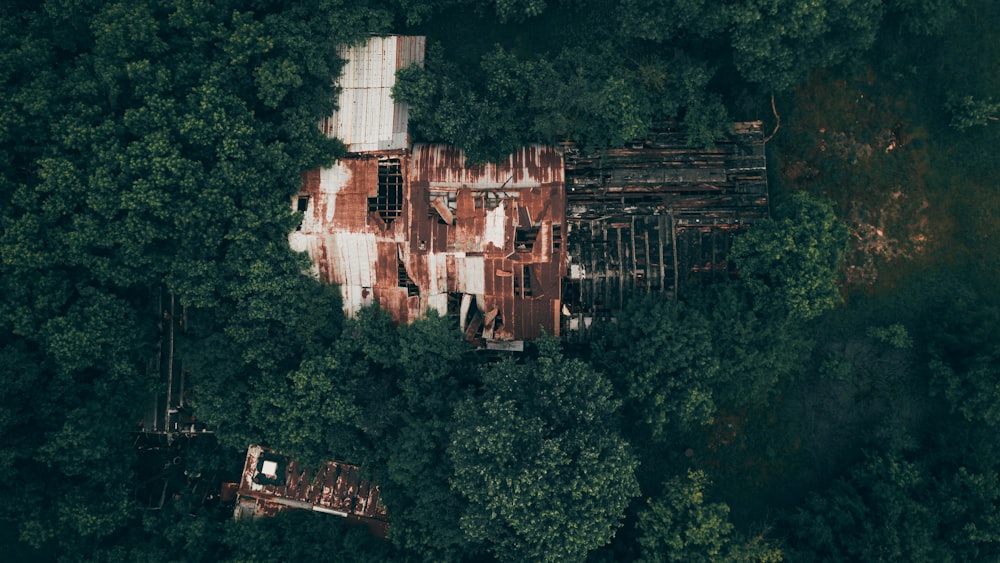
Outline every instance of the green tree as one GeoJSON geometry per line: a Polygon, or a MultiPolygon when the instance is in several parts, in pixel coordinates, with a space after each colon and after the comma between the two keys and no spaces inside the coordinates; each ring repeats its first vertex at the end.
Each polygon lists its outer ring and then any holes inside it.
{"type": "Polygon", "coordinates": [[[782,561],[782,552],[773,543],[760,536],[748,539],[735,532],[729,520],[729,507],[723,503],[706,503],[704,498],[709,479],[703,471],[689,471],[686,479],[675,477],[663,484],[664,496],[655,500],[647,499],[647,507],[639,513],[637,525],[641,550],[640,561],[711,562],[770,563],[782,561]]]}
{"type": "Polygon", "coordinates": [[[620,5],[617,17],[620,23],[620,33],[627,36],[656,41],[665,41],[690,36],[701,38],[714,38],[724,32],[728,24],[728,11],[717,3],[707,0],[624,0],[620,5]]]}
{"type": "Polygon", "coordinates": [[[478,69],[464,70],[445,60],[443,49],[436,45],[429,48],[425,67],[413,66],[399,71],[393,93],[393,98],[410,104],[410,122],[417,137],[424,140],[449,142],[463,149],[471,162],[482,162],[503,158],[536,138],[531,130],[531,115],[527,101],[536,70],[535,63],[520,60],[499,46],[484,54],[478,69]]]}
{"type": "Polygon", "coordinates": [[[876,40],[884,9],[881,1],[859,0],[822,0],[806,3],[789,0],[755,0],[728,6],[733,56],[736,67],[744,78],[775,90],[786,90],[800,82],[816,69],[827,68],[849,61],[870,48],[876,40]]]}
{"type": "Polygon", "coordinates": [[[933,505],[939,516],[939,542],[947,546],[947,550],[954,561],[981,561],[996,560],[1000,555],[1000,476],[995,467],[982,470],[961,466],[938,475],[933,505]]]}
{"type": "Polygon", "coordinates": [[[848,476],[837,481],[825,492],[811,495],[805,504],[788,518],[789,534],[787,553],[790,559],[798,561],[952,561],[936,537],[939,516],[927,499],[926,492],[930,479],[926,465],[908,461],[897,456],[869,454],[864,461],[851,469],[848,476]]]}
{"type": "Polygon", "coordinates": [[[257,428],[265,443],[307,465],[317,466],[331,458],[370,467],[376,464],[379,449],[376,444],[383,439],[390,422],[390,402],[394,395],[393,352],[399,344],[389,314],[377,307],[369,307],[360,311],[357,318],[348,319],[339,338],[327,352],[303,359],[298,369],[288,372],[262,372],[262,377],[251,385],[249,423],[257,428]]]}
{"type": "Polygon", "coordinates": [[[930,361],[930,393],[943,398],[950,412],[957,415],[964,423],[995,428],[1000,426],[1000,344],[1000,308],[989,301],[987,296],[968,291],[955,293],[947,306],[931,309],[935,314],[932,321],[928,321],[930,361]]]}
{"type": "Polygon", "coordinates": [[[537,74],[532,102],[539,116],[536,120],[536,131],[544,138],[550,140],[570,139],[589,149],[616,147],[647,136],[654,124],[678,119],[687,128],[689,144],[701,147],[710,146],[721,137],[727,127],[728,115],[719,98],[710,92],[708,86],[715,72],[708,65],[678,50],[667,56],[651,54],[633,58],[624,53],[621,45],[609,40],[592,45],[566,48],[552,62],[548,74],[537,74]]]}
{"type": "Polygon", "coordinates": [[[453,486],[469,501],[461,525],[470,540],[488,542],[490,550],[501,560],[579,561],[587,552],[610,541],[630,500],[638,493],[634,472],[637,462],[616,430],[615,412],[618,406],[608,382],[580,361],[563,358],[557,340],[539,340],[539,358],[531,363],[500,362],[484,369],[482,390],[457,405],[455,428],[449,452],[454,464],[453,486]]]}
{"type": "Polygon", "coordinates": [[[406,553],[393,548],[391,544],[371,535],[364,526],[352,526],[343,519],[307,511],[283,511],[275,517],[248,521],[231,521],[226,524],[221,542],[227,547],[226,555],[230,560],[260,563],[292,561],[331,561],[340,563],[365,562],[406,561],[410,560],[406,553]]]}
{"type": "Polygon", "coordinates": [[[342,67],[335,48],[385,23],[378,11],[323,1],[272,2],[159,0],[98,4],[70,1],[8,3],[0,12],[0,79],[5,91],[0,107],[0,356],[19,372],[0,393],[5,449],[8,478],[20,484],[3,516],[18,523],[23,539],[52,550],[52,555],[90,553],[116,542],[122,529],[134,525],[135,507],[128,490],[135,452],[130,436],[159,382],[150,362],[157,355],[161,314],[155,303],[163,287],[178,299],[195,326],[182,344],[192,350],[209,342],[228,352],[218,368],[202,361],[192,377],[214,390],[233,384],[224,401],[204,400],[201,405],[217,405],[228,429],[251,434],[239,390],[297,367],[303,353],[328,344],[337,321],[314,323],[322,298],[296,301],[318,285],[302,275],[303,261],[287,247],[286,234],[294,227],[288,203],[304,169],[331,161],[343,146],[322,136],[314,123],[333,107],[329,81],[342,67]]]}
{"type": "Polygon", "coordinates": [[[960,12],[967,7],[967,0],[897,0],[886,4],[887,12],[887,21],[900,20],[905,29],[917,35],[934,37],[943,35],[948,27],[960,12]]]}
{"type": "Polygon", "coordinates": [[[712,397],[720,409],[738,409],[767,405],[782,386],[800,374],[813,346],[810,336],[790,326],[778,315],[754,307],[753,300],[747,289],[739,283],[717,283],[690,297],[691,305],[704,313],[710,327],[712,351],[718,363],[718,374],[712,385],[712,397]]]}
{"type": "Polygon", "coordinates": [[[987,424],[994,427],[1000,425],[1000,363],[996,355],[981,354],[969,360],[964,368],[958,369],[939,360],[932,360],[931,365],[933,392],[943,395],[953,412],[960,414],[966,421],[987,424]]]}
{"type": "Polygon", "coordinates": [[[994,102],[992,98],[980,99],[970,96],[951,96],[947,103],[947,108],[952,115],[951,125],[956,128],[962,130],[975,126],[986,125],[991,122],[1000,121],[1000,102],[994,102]]]}
{"type": "Polygon", "coordinates": [[[630,417],[645,423],[654,439],[664,439],[677,430],[688,430],[711,422],[716,410],[713,393],[719,366],[712,348],[712,334],[708,321],[700,311],[683,302],[666,299],[661,295],[649,294],[632,298],[619,314],[616,322],[596,345],[597,362],[626,397],[630,417]]]}
{"type": "Polygon", "coordinates": [[[427,317],[400,328],[396,370],[399,375],[396,381],[399,392],[393,403],[395,418],[392,431],[383,444],[386,459],[385,478],[381,482],[382,496],[392,516],[390,541],[420,555],[426,560],[443,561],[458,560],[470,552],[475,552],[479,546],[467,542],[459,522],[466,505],[460,494],[452,488],[448,478],[454,471],[447,450],[454,427],[453,416],[454,406],[459,402],[466,375],[474,370],[472,350],[453,321],[431,312],[427,317]]]}
{"type": "Polygon", "coordinates": [[[518,55],[497,45],[482,55],[478,68],[466,69],[448,61],[443,50],[432,46],[424,68],[415,66],[399,71],[393,97],[410,104],[410,118],[418,139],[452,143],[463,149],[473,162],[502,158],[525,144],[538,141],[553,142],[571,140],[589,150],[617,146],[646,137],[654,123],[680,118],[688,128],[688,142],[698,146],[709,146],[724,134],[728,114],[719,97],[706,91],[714,71],[708,65],[678,51],[671,59],[653,55],[636,60],[623,54],[621,46],[609,40],[590,45],[565,47],[555,57],[518,55]]]}
{"type": "Polygon", "coordinates": [[[818,316],[836,306],[841,300],[836,283],[847,243],[847,227],[837,219],[830,204],[816,200],[801,191],[791,195],[788,200],[778,211],[775,218],[757,223],[734,241],[730,256],[739,269],[742,280],[753,296],[759,309],[780,311],[790,320],[807,320],[818,316]]]}

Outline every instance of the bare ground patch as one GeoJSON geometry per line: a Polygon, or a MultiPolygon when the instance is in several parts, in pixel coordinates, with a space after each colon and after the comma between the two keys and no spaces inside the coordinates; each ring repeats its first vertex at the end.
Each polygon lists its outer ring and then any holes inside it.
{"type": "Polygon", "coordinates": [[[929,155],[926,129],[907,122],[906,100],[897,93],[883,90],[877,76],[870,71],[856,80],[833,80],[821,73],[795,93],[793,115],[786,121],[785,136],[776,139],[781,156],[780,177],[786,190],[805,190],[830,198],[836,203],[839,215],[850,227],[850,247],[845,266],[844,285],[846,291],[868,291],[877,286],[893,285],[900,272],[923,260],[949,234],[948,222],[936,205],[927,185],[929,155]]]}

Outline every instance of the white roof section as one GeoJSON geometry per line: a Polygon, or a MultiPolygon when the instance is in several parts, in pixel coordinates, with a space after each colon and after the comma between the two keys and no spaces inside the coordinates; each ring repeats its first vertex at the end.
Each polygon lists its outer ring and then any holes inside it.
{"type": "Polygon", "coordinates": [[[408,104],[395,104],[391,97],[396,71],[415,63],[423,65],[426,38],[422,36],[390,36],[386,37],[371,37],[362,45],[341,48],[339,56],[347,61],[338,84],[342,90],[338,99],[338,110],[324,121],[322,128],[326,136],[338,138],[346,144],[348,152],[354,153],[403,149],[408,148],[409,142],[407,131],[408,115],[408,104]]]}

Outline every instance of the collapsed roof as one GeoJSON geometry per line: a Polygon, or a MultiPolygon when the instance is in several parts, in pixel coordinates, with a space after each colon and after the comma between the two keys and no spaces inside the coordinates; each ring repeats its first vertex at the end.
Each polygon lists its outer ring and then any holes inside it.
{"type": "Polygon", "coordinates": [[[346,311],[353,314],[362,307],[377,302],[400,322],[410,322],[430,310],[457,317],[462,329],[486,341],[507,341],[538,337],[543,331],[558,335],[562,265],[564,201],[562,157],[553,147],[527,146],[497,164],[467,165],[462,151],[443,145],[416,145],[411,152],[383,153],[339,160],[332,168],[308,172],[295,206],[305,214],[300,229],[289,237],[294,249],[309,252],[318,278],[341,286],[346,311]]]}
{"type": "Polygon", "coordinates": [[[303,213],[301,228],[289,236],[290,245],[312,257],[314,276],[341,287],[346,313],[355,314],[361,307],[377,303],[399,322],[408,323],[432,310],[455,318],[470,340],[501,349],[519,349],[521,340],[571,331],[582,336],[594,318],[618,310],[629,292],[656,291],[675,298],[685,283],[735,274],[726,257],[734,233],[767,214],[767,186],[761,122],[736,123],[727,136],[710,149],[689,148],[682,132],[667,127],[629,147],[586,154],[573,147],[526,146],[496,164],[470,165],[461,150],[443,145],[410,145],[406,133],[407,107],[390,100],[396,69],[423,61],[423,37],[377,37],[342,52],[347,61],[340,83],[339,111],[322,123],[323,131],[346,142],[349,154],[330,167],[307,172],[292,209],[303,213]]]}
{"type": "Polygon", "coordinates": [[[686,283],[696,283],[736,274],[732,264],[725,260],[734,235],[748,225],[768,216],[766,169],[762,124],[758,122],[735,123],[726,136],[710,148],[691,148],[681,131],[666,128],[628,147],[587,154],[571,148],[565,151],[566,168],[568,269],[564,292],[564,319],[567,331],[584,332],[595,316],[607,315],[620,308],[628,294],[635,292],[659,292],[674,298],[686,283]]]}
{"type": "Polygon", "coordinates": [[[385,538],[388,530],[387,510],[379,499],[379,488],[359,478],[359,467],[332,461],[323,464],[315,474],[304,469],[295,461],[283,455],[258,445],[250,445],[248,450],[243,472],[237,491],[237,501],[234,512],[235,519],[273,516],[280,511],[291,509],[308,510],[345,517],[348,521],[367,524],[373,533],[385,538]]]}

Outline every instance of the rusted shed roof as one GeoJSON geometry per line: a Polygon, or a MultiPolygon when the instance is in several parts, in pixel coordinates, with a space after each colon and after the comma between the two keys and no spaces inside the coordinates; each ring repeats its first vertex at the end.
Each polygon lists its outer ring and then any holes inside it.
{"type": "Polygon", "coordinates": [[[464,154],[456,148],[438,145],[417,145],[413,151],[356,155],[338,161],[331,169],[308,172],[293,207],[304,212],[303,226],[289,237],[293,248],[310,253],[320,280],[340,284],[348,314],[376,301],[399,322],[410,322],[432,309],[443,315],[461,316],[460,303],[466,301],[469,317],[458,320],[464,328],[471,317],[494,320],[484,324],[483,338],[497,340],[531,339],[542,333],[559,334],[558,314],[563,263],[565,199],[562,155],[552,147],[526,146],[499,163],[467,166],[464,154]]]}
{"type": "MultiPolygon", "coordinates": [[[[397,287],[397,242],[406,240],[398,221],[395,226],[390,226],[369,211],[369,199],[377,196],[380,158],[373,156],[340,159],[329,168],[311,170],[303,175],[303,186],[293,202],[293,207],[304,212],[301,227],[289,235],[290,246],[295,250],[308,253],[312,259],[314,275],[323,281],[340,285],[346,313],[353,314],[376,299],[375,287],[397,287]]],[[[405,153],[392,157],[405,162],[405,153]]]]}
{"type": "Polygon", "coordinates": [[[385,507],[379,502],[379,488],[359,479],[359,467],[332,461],[325,463],[315,475],[303,470],[295,461],[257,445],[251,445],[248,449],[244,470],[238,490],[239,501],[234,513],[237,518],[248,516],[272,516],[281,510],[294,509],[309,510],[331,514],[370,524],[373,530],[386,531],[388,521],[385,507]]]}
{"type": "Polygon", "coordinates": [[[459,319],[462,327],[480,322],[483,340],[504,341],[537,338],[543,331],[557,336],[559,330],[560,283],[564,261],[562,224],[565,210],[562,155],[554,148],[535,145],[522,148],[497,163],[469,165],[460,149],[442,145],[418,145],[413,148],[408,175],[409,203],[414,212],[409,218],[409,254],[413,277],[434,286],[433,278],[439,277],[433,266],[441,263],[433,257],[445,257],[445,283],[436,285],[437,291],[474,296],[471,319],[459,319]],[[452,221],[447,221],[438,209],[446,200],[452,221]]]}
{"type": "Polygon", "coordinates": [[[395,71],[415,63],[422,64],[424,59],[425,38],[420,36],[371,37],[364,44],[342,48],[339,54],[346,62],[338,84],[341,90],[338,100],[338,110],[322,124],[323,132],[329,136],[341,139],[347,146],[349,153],[401,149],[407,148],[409,143],[407,132],[408,118],[408,104],[396,104],[391,97],[391,90],[395,83],[395,71]]]}
{"type": "Polygon", "coordinates": [[[467,187],[474,189],[525,188],[563,183],[563,157],[555,148],[538,145],[523,147],[499,162],[476,165],[469,165],[462,150],[451,146],[431,144],[413,146],[410,177],[421,179],[431,185],[454,188],[467,187]]]}

